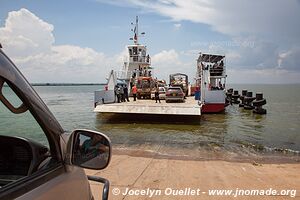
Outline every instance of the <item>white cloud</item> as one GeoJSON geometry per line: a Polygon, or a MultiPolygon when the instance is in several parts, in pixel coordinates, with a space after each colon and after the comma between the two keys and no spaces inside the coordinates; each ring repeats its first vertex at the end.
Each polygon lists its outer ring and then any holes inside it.
{"type": "MultiPolygon", "coordinates": [[[[55,45],[55,39],[53,34],[54,26],[40,19],[28,10],[23,8],[22,10],[10,12],[6,20],[5,26],[0,28],[0,34],[1,42],[4,46],[4,50],[12,59],[29,80],[31,82],[104,82],[109,71],[112,68],[119,70],[127,55],[127,48],[118,54],[110,57],[102,53],[89,48],[84,48],[72,45],[55,45]]],[[[169,50],[164,50],[156,54],[152,58],[152,64],[155,68],[156,76],[167,79],[170,73],[178,72],[179,69],[184,70],[184,64],[180,61],[178,53],[173,49],[169,50]]]]}
{"type": "MultiPolygon", "coordinates": [[[[273,72],[279,69],[298,71],[300,70],[299,58],[300,54],[299,48],[300,44],[300,10],[300,0],[294,0],[285,1],[279,0],[264,0],[258,1],[236,0],[229,0],[225,1],[219,0],[159,0],[149,1],[127,0],[111,0],[111,1],[97,0],[103,3],[111,3],[115,5],[129,6],[137,8],[145,12],[153,12],[171,19],[177,24],[181,24],[184,21],[190,21],[196,23],[208,24],[212,29],[231,38],[230,43],[220,44],[215,44],[205,43],[205,48],[203,42],[194,41],[191,45],[193,49],[197,48],[202,51],[227,55],[229,67],[235,69],[250,69],[254,72],[258,70],[265,70],[278,79],[273,72]],[[236,46],[227,46],[233,44],[236,46]]],[[[288,73],[283,73],[283,75],[288,77],[288,73]]],[[[255,72],[252,76],[256,76],[255,72]]]]}
{"type": "Polygon", "coordinates": [[[271,42],[261,41],[260,42],[257,38],[255,44],[253,47],[244,46],[240,46],[233,50],[229,50],[229,55],[235,55],[237,59],[228,59],[230,64],[235,68],[261,69],[277,68],[277,61],[279,53],[279,46],[271,42]]]}
{"type": "Polygon", "coordinates": [[[297,47],[293,47],[287,51],[284,52],[279,54],[278,63],[278,68],[282,69],[291,70],[299,70],[300,64],[300,48],[299,46],[297,47]]]}
{"type": "Polygon", "coordinates": [[[54,26],[44,21],[26,9],[23,8],[18,11],[13,11],[9,13],[4,26],[0,28],[0,37],[4,50],[12,59],[29,80],[31,82],[104,82],[108,73],[111,68],[117,68],[122,64],[124,52],[114,56],[109,57],[103,53],[94,50],[90,48],[84,48],[72,45],[55,45],[55,39],[53,34],[54,26]]]}
{"type": "MultiPolygon", "coordinates": [[[[111,68],[118,70],[127,54],[126,48],[120,54],[109,56],[90,48],[85,48],[69,44],[61,45],[55,45],[55,38],[53,34],[54,26],[44,21],[26,9],[23,8],[18,11],[13,11],[9,13],[4,26],[0,28],[0,39],[5,51],[12,59],[29,80],[31,82],[104,82],[106,76],[111,68]]],[[[263,79],[262,75],[266,76],[265,81],[270,80],[270,82],[299,82],[298,78],[300,50],[297,41],[292,47],[287,44],[284,49],[275,43],[268,41],[257,36],[232,36],[232,41],[239,41],[236,43],[241,44],[241,41],[255,41],[249,45],[241,45],[235,48],[214,44],[207,45],[207,51],[213,53],[227,54],[229,82],[252,82],[259,81],[263,79]]],[[[162,0],[156,1],[150,5],[149,1],[140,1],[126,0],[133,5],[144,8],[150,6],[151,10],[170,17],[178,21],[187,19],[196,22],[210,23],[213,28],[217,28],[218,22],[215,11],[220,7],[215,5],[215,1],[192,1],[162,0]],[[190,5],[194,2],[194,6],[190,5]]],[[[180,53],[174,49],[162,51],[152,56],[152,63],[156,77],[167,79],[169,74],[179,72],[187,73],[189,77],[193,77],[195,72],[196,64],[195,60],[198,54],[199,49],[181,52],[180,53]]],[[[236,24],[228,33],[224,27],[218,31],[234,35],[248,30],[242,28],[245,25],[236,24]]],[[[226,6],[224,9],[224,24],[229,26],[232,22],[227,24],[227,18],[228,11],[226,6]]],[[[249,17],[241,14],[240,18],[247,21],[249,17]]],[[[180,28],[182,23],[175,23],[174,28],[180,28]]],[[[258,33],[264,29],[259,26],[257,30],[252,30],[258,33]]],[[[286,2],[282,12],[287,5],[291,7],[292,3],[286,2]]],[[[278,22],[285,22],[275,16],[274,20],[279,20],[278,22]]],[[[287,29],[281,31],[290,32],[289,24],[287,29]]],[[[279,1],[275,0],[275,8],[279,1]]],[[[240,15],[240,11],[237,9],[236,13],[240,15]]],[[[289,12],[286,17],[291,17],[289,12]]],[[[298,23],[295,20],[290,23],[298,23]]],[[[274,28],[269,31],[275,31],[274,28]]],[[[229,4],[233,1],[229,0],[229,4]]],[[[257,6],[258,3],[253,3],[257,6]]],[[[293,15],[293,8],[291,12],[293,15]]]]}
{"type": "Polygon", "coordinates": [[[146,12],[155,12],[161,15],[172,18],[175,21],[188,20],[194,22],[207,24],[212,26],[212,28],[223,33],[237,36],[242,33],[265,33],[282,35],[284,33],[292,33],[291,30],[294,30],[293,35],[295,37],[300,34],[299,22],[300,14],[299,10],[300,6],[299,1],[295,0],[284,1],[280,0],[266,0],[258,1],[236,0],[229,0],[225,1],[215,0],[159,0],[149,1],[127,0],[112,0],[110,1],[98,0],[99,2],[108,3],[116,5],[137,7],[142,9],[146,12]]]}
{"type": "Polygon", "coordinates": [[[182,25],[179,23],[175,23],[174,26],[175,30],[176,30],[180,29],[182,25]]]}
{"type": "Polygon", "coordinates": [[[25,56],[36,54],[40,52],[49,52],[51,46],[54,42],[54,37],[52,33],[53,29],[54,29],[53,25],[47,23],[40,19],[32,13],[26,9],[23,8],[18,11],[13,11],[9,13],[5,23],[4,27],[0,28],[0,34],[1,42],[6,49],[9,54],[16,57],[25,56]]]}
{"type": "Polygon", "coordinates": [[[151,63],[154,68],[154,76],[155,76],[160,79],[165,79],[168,83],[168,75],[175,72],[173,71],[177,69],[180,66],[181,62],[180,62],[178,53],[173,49],[170,50],[164,50],[152,56],[151,63]]]}
{"type": "Polygon", "coordinates": [[[151,62],[154,67],[155,76],[159,78],[164,79],[168,82],[169,74],[178,73],[184,73],[188,75],[190,77],[194,77],[194,76],[196,72],[196,62],[192,63],[193,62],[183,62],[180,58],[180,54],[173,49],[169,49],[171,50],[164,50],[152,56],[151,62]]]}
{"type": "Polygon", "coordinates": [[[180,64],[179,57],[178,53],[173,49],[169,50],[164,50],[159,53],[155,54],[152,58],[152,64],[156,65],[163,64],[176,64],[176,65],[180,64]]]}

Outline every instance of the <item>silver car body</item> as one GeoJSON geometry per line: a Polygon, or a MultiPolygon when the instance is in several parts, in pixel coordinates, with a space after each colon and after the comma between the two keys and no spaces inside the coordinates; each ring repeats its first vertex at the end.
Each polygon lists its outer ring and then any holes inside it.
{"type": "MultiPolygon", "coordinates": [[[[159,98],[161,99],[165,99],[166,95],[165,97],[166,91],[165,87],[159,87],[159,98]]],[[[151,93],[151,99],[155,99],[155,91],[154,89],[151,93]]]]}

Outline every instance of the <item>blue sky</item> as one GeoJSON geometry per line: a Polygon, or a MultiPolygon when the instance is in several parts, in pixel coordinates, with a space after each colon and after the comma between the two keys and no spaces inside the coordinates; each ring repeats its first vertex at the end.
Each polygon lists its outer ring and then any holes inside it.
{"type": "Polygon", "coordinates": [[[188,0],[184,1],[176,0],[125,0],[121,1],[115,0],[108,1],[100,0],[72,1],[15,1],[1,0],[0,15],[0,41],[4,47],[4,51],[12,58],[31,82],[103,82],[110,69],[120,69],[126,53],[125,46],[129,43],[131,24],[137,14],[140,20],[140,30],[147,32],[145,37],[141,39],[141,43],[147,45],[157,77],[167,79],[168,74],[176,72],[185,72],[191,77],[195,74],[197,56],[200,51],[227,55],[228,82],[235,83],[299,83],[300,32],[300,11],[300,4],[298,0],[285,1],[281,0],[246,1],[230,0],[226,2],[215,0],[188,0]]]}

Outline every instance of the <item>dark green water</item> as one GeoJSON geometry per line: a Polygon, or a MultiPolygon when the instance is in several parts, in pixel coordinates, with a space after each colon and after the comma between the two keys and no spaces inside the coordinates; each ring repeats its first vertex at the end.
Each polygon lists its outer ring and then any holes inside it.
{"type": "MultiPolygon", "coordinates": [[[[300,142],[300,85],[230,85],[236,89],[247,89],[256,92],[263,92],[264,96],[267,100],[267,115],[256,115],[249,111],[245,111],[236,105],[227,107],[225,114],[221,114],[203,115],[200,124],[190,124],[164,123],[164,122],[152,124],[144,122],[133,123],[126,121],[109,123],[101,115],[93,113],[93,91],[99,89],[103,86],[92,86],[35,86],[36,90],[66,130],[71,131],[77,128],[83,128],[95,130],[105,133],[110,137],[115,148],[122,149],[125,151],[142,151],[150,153],[155,153],[164,156],[170,156],[191,157],[203,159],[216,159],[253,158],[270,158],[274,156],[282,158],[292,157],[293,160],[299,160],[300,142]]],[[[30,114],[16,119],[16,115],[12,114],[5,110],[4,106],[0,104],[0,125],[1,129],[0,134],[20,135],[34,139],[44,143],[46,141],[39,127],[30,123],[30,114]]]]}

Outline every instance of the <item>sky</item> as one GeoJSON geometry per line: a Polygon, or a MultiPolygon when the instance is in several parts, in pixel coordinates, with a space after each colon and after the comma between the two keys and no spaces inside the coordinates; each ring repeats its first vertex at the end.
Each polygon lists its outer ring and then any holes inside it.
{"type": "Polygon", "coordinates": [[[120,70],[127,55],[126,45],[132,44],[131,22],[135,22],[135,16],[139,16],[139,30],[145,32],[145,36],[140,38],[140,43],[146,45],[150,54],[155,77],[168,80],[168,75],[172,73],[187,73],[191,82],[196,74],[196,60],[200,52],[226,55],[226,61],[227,83],[256,83],[277,84],[300,83],[300,0],[205,0],[81,0],[50,1],[42,0],[26,0],[20,1],[0,0],[0,42],[3,46],[3,50],[13,61],[30,82],[35,83],[104,83],[111,69],[120,70]]]}

